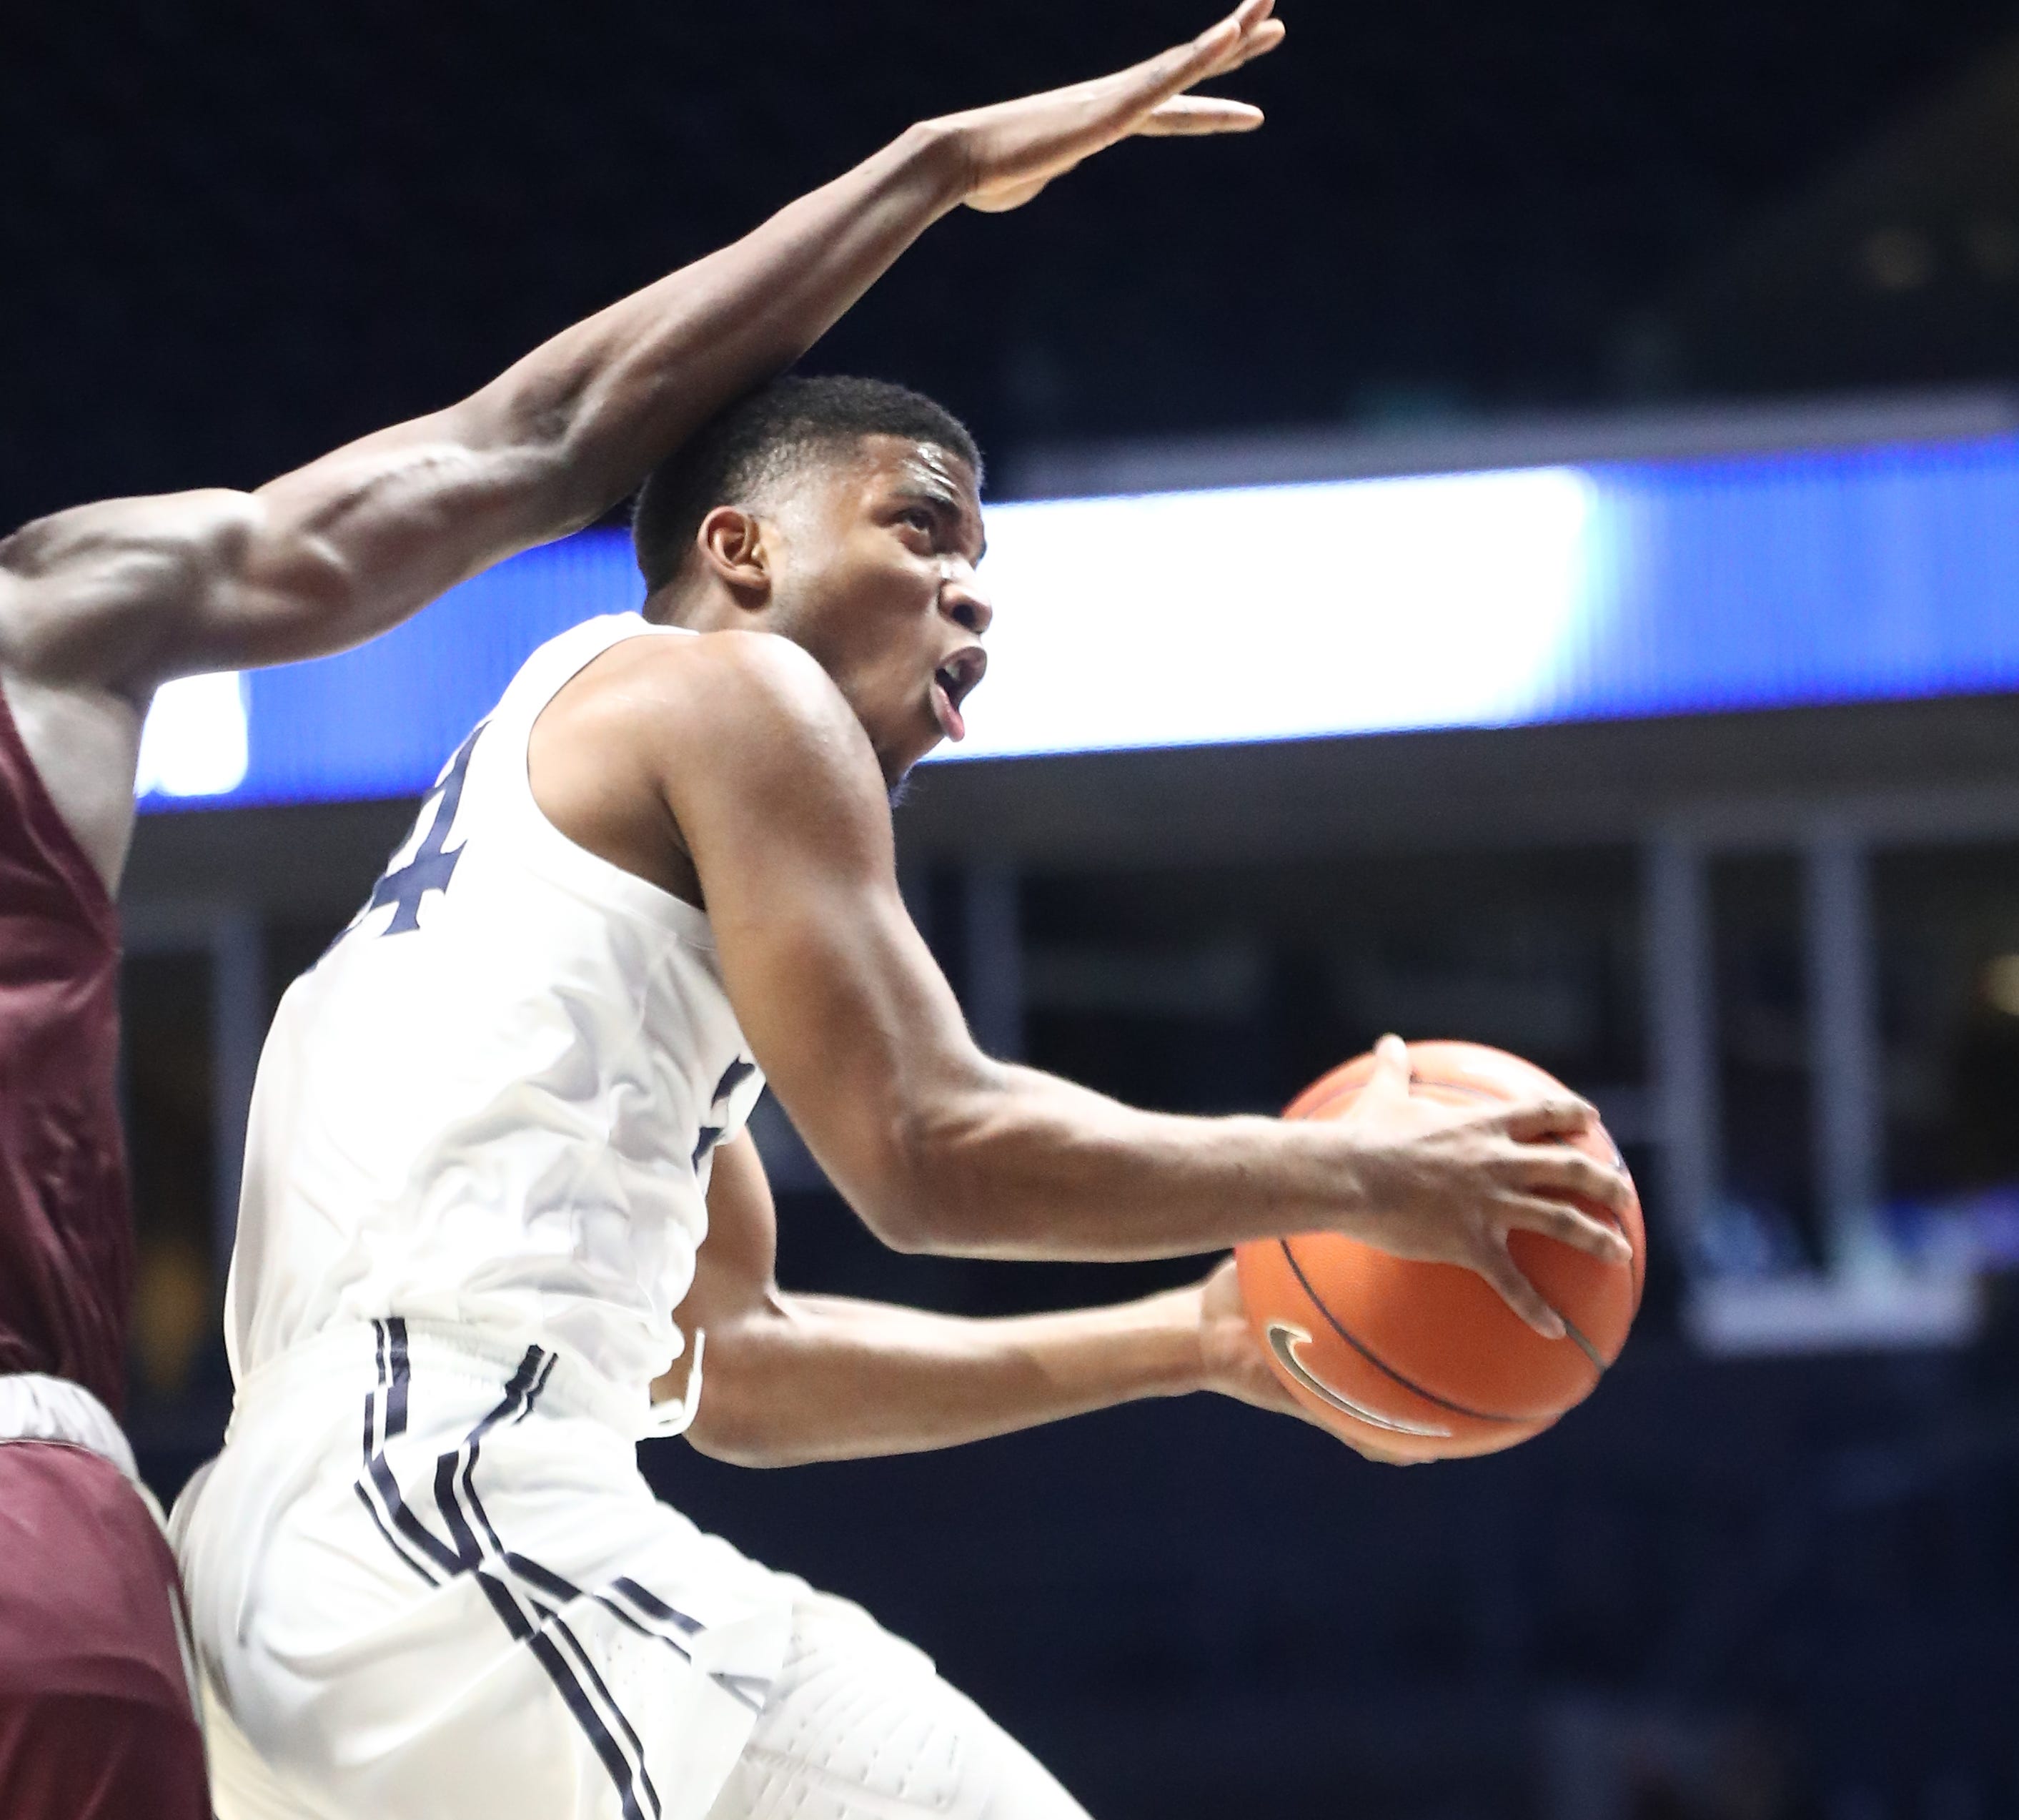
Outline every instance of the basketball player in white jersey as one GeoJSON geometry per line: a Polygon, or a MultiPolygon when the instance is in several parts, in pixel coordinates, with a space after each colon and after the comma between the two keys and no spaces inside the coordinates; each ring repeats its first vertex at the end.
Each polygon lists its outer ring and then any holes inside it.
{"type": "Polygon", "coordinates": [[[326,654],[387,629],[469,574],[594,519],[629,493],[650,466],[730,401],[798,357],[926,227],[954,207],[1012,208],[1060,172],[1125,136],[1246,130],[1260,120],[1254,108],[1183,92],[1273,45],[1268,0],[1249,0],[1200,39],[1103,81],[924,123],[735,243],[565,330],[462,402],[368,437],[248,494],[220,488],[79,506],[0,538],[0,1812],[9,1819],[208,1814],[201,1738],[190,1709],[171,1567],[114,1417],[121,1398],[132,1242],[116,1107],[118,922],[113,905],[133,825],[135,764],[149,698],[170,677],[326,654]]]}
{"type": "Polygon", "coordinates": [[[752,1563],[653,1499],[635,1464],[639,1439],[680,1429],[722,1456],[762,1463],[940,1447],[1136,1398],[1212,1389],[1285,1406],[1240,1325],[1227,1276],[1133,1306],[998,1322],[781,1293],[772,1280],[773,1210],[745,1121],[767,1078],[834,1181],[878,1236],[900,1248],[1001,1258],[1120,1259],[1200,1253],[1249,1238],[1324,1227],[1481,1271],[1539,1330],[1571,1343],[1506,1252],[1510,1231],[1539,1230],[1626,1266],[1624,1242],[1573,1202],[1617,1207],[1624,1180],[1551,1138],[1582,1128],[1589,1109],[1571,1099],[1463,1116],[1411,1103],[1397,1045],[1354,1119],[1335,1125],[1151,1115],[980,1053],[902,906],[894,875],[888,793],[941,738],[960,738],[992,610],[981,585],[980,459],[964,429],[929,401],[868,381],[781,382],[733,407],[647,482],[636,517],[645,611],[588,622],[542,647],[459,749],[357,919],[283,1002],[259,1075],[227,1326],[239,1395],[227,1448],[176,1513],[200,1657],[215,1696],[216,1793],[222,1816],[827,1818],[912,1815],[1069,1820],[1081,1810],[1029,1756],[865,1614],[752,1563]]]}

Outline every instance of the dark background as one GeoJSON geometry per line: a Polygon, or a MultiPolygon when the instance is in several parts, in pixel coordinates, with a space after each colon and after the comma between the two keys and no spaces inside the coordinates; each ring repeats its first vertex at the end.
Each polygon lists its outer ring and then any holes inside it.
{"type": "MultiPolygon", "coordinates": [[[[1394,1475],[1361,1466],[1319,1437],[1230,1406],[1137,1408],[940,1458],[750,1475],[664,1445],[651,1466],[666,1493],[762,1557],[867,1601],[1028,1739],[1101,1815],[1974,1816],[2019,1812],[2019,1358],[2001,1314],[1974,1351],[1720,1364],[1691,1352],[1674,1315],[1683,1277],[1649,1176],[1657,1245],[1647,1317],[1604,1393],[1556,1432],[1502,1459],[1394,1475]]],[[[1394,8],[1285,0],[1291,45],[1231,85],[1271,110],[1268,129],[1241,143],[1125,147],[1013,217],[944,223],[809,363],[919,383],[968,416],[1006,473],[1038,445],[1226,430],[1439,426],[1908,386],[2010,384],[2019,364],[2019,11],[1977,1],[1441,0],[1394,8]]],[[[689,4],[57,6],[41,0],[0,18],[0,520],[113,493],[261,480],[345,439],[465,392],[566,322],[729,237],[919,117],[1097,71],[1207,23],[1193,5],[689,4]]],[[[1196,850],[1119,865],[1081,853],[1017,856],[1031,1059],[1163,1107],[1267,1109],[1391,1023],[1505,1042],[1596,1093],[1644,1078],[1640,846],[1624,822],[1579,841],[1379,831],[1249,854],[1202,831],[1196,850]],[[1144,970],[1198,992],[1136,992],[1144,970]]],[[[158,938],[131,965],[128,1092],[144,1250],[134,1432],[165,1492],[216,1444],[229,1392],[216,1333],[210,963],[158,938]]],[[[1905,854],[1880,884],[1889,1056],[1925,1089],[1898,1097],[1893,1187],[1905,1194],[2019,1176],[2014,1028],[1974,987],[1984,958],[2019,942],[2019,850],[1993,845],[1935,861],[1905,854]]],[[[2013,705],[1991,701],[1915,714],[1765,716],[1695,732],[1366,741],[1350,775],[1376,795],[1608,772],[1653,796],[1693,766],[1881,779],[1945,763],[2019,776],[2013,705]]],[[[1796,879],[1773,857],[1724,865],[1716,882],[1734,1188],[1814,1254],[1796,879]]],[[[157,818],[143,828],[129,894],[143,908],[201,876],[260,894],[267,999],[348,915],[408,810],[390,807],[157,818]]],[[[829,1196],[784,1195],[785,1281],[982,1312],[1118,1296],[1185,1273],[988,1268],[886,1257],[829,1196]]],[[[938,951],[969,990],[960,905],[984,836],[952,836],[928,794],[912,879],[938,951]]]]}
{"type": "MultiPolygon", "coordinates": [[[[1999,68],[2019,18],[1989,0],[1529,0],[1379,7],[1310,1],[1286,9],[1294,45],[1232,84],[1273,111],[1268,130],[1241,143],[1133,146],[1106,158],[1012,219],[948,221],[828,340],[815,364],[903,378],[945,397],[999,451],[1034,439],[1432,416],[1677,396],[2003,376],[2019,351],[2010,123],[1972,140],[1967,176],[1861,221],[1831,214],[1832,183],[1908,129],[1864,189],[1891,194],[1941,158],[1938,130],[1999,68]],[[1763,297],[1756,241],[1800,241],[1805,266],[1763,297]]],[[[10,9],[0,122],[7,423],[0,512],[16,519],[82,498],[212,481],[241,485],[475,386],[547,333],[728,238],[919,118],[1106,70],[1204,23],[1200,5],[1060,4],[636,4],[145,7],[115,4],[10,9]]]]}

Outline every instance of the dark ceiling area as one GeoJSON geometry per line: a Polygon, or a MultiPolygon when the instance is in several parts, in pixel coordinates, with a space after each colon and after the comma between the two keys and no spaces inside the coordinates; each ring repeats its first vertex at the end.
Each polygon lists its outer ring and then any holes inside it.
{"type": "MultiPolygon", "coordinates": [[[[1125,147],[1013,217],[949,222],[817,353],[816,363],[898,376],[942,393],[997,448],[1036,439],[1434,417],[1719,393],[1994,379],[2019,368],[2019,158],[1995,165],[1954,223],[1943,181],[1893,186],[1927,221],[1866,220],[1830,188],[1985,68],[2016,18],[1992,0],[1436,0],[1402,8],[1284,0],[1291,45],[1232,85],[1271,110],[1270,127],[1251,141],[1125,147]],[[1974,297],[1960,329],[1917,339],[1911,325],[1942,290],[1945,236],[1974,297]],[[1821,237],[1793,277],[1746,248],[1792,211],[1821,237]],[[1836,306],[1891,312],[1894,328],[1831,338],[1836,306]],[[1796,327],[1749,332],[1792,295],[1796,327]]],[[[729,237],[919,117],[1101,71],[1205,24],[1210,4],[981,0],[948,6],[578,0],[574,5],[277,7],[246,4],[17,8],[6,21],[1,192],[0,515],[12,520],[95,495],[260,479],[346,437],[453,397],[567,321],[729,237]]]]}

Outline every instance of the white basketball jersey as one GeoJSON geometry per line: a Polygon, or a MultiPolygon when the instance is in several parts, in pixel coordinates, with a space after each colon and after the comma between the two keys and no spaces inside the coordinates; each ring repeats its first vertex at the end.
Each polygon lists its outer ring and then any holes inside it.
{"type": "Polygon", "coordinates": [[[286,992],[263,1053],[254,1096],[226,1323],[237,1380],[332,1325],[395,1315],[469,1324],[571,1350],[622,1388],[643,1392],[682,1350],[672,1312],[691,1285],[713,1147],[741,1129],[763,1086],[725,993],[706,915],[568,841],[541,813],[527,782],[527,738],[539,712],[569,680],[607,648],[632,636],[694,636],[624,614],[578,625],[538,650],[448,765],[368,902],[321,960],[286,992]]]}

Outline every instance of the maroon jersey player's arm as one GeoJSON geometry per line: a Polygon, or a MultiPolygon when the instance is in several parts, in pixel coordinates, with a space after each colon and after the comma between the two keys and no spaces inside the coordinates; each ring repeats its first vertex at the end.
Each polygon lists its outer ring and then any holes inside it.
{"type": "Polygon", "coordinates": [[[1260,121],[1255,109],[1183,92],[1273,47],[1282,34],[1267,0],[1245,0],[1235,13],[1191,42],[1101,81],[923,124],[836,181],[792,205],[745,238],[564,332],[459,404],[364,438],[248,495],[219,490],[86,506],[31,524],[0,544],[0,682],[53,796],[109,884],[124,862],[141,714],[154,687],[179,674],[288,661],[342,650],[390,628],[451,586],[515,552],[593,520],[718,408],[799,356],[933,219],[962,201],[986,210],[1014,207],[1081,159],[1129,135],[1240,131],[1260,121]]]}

